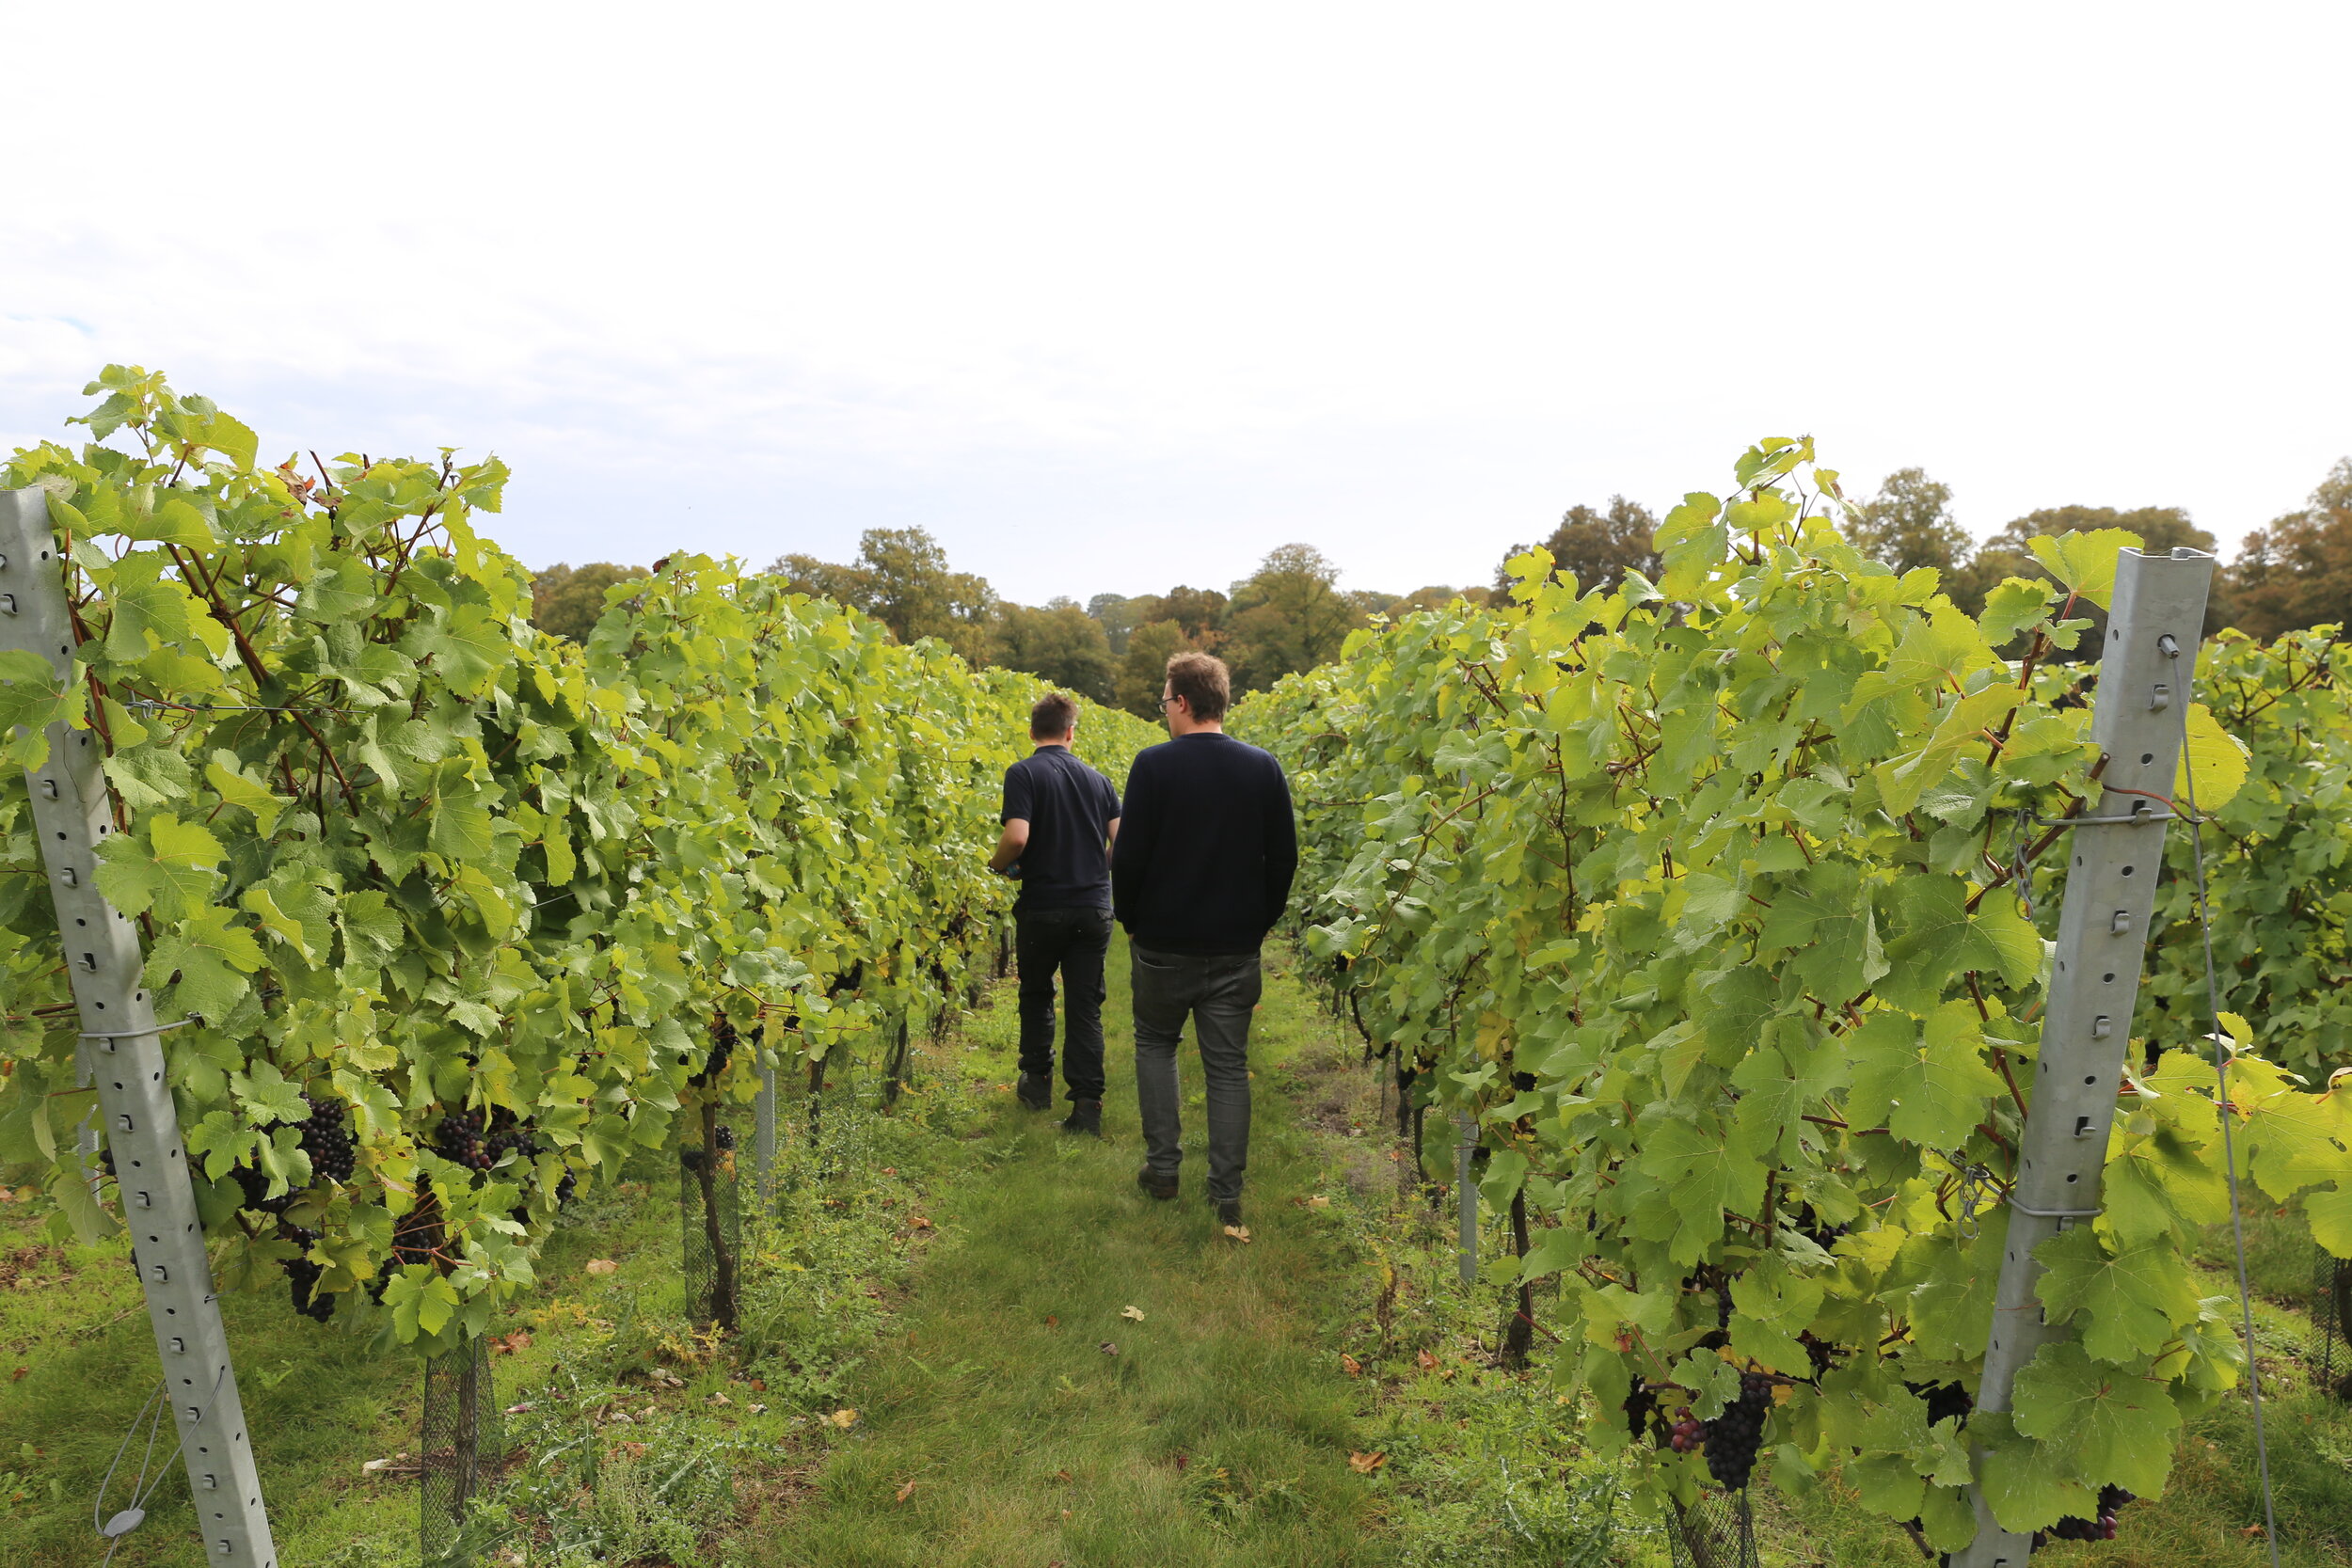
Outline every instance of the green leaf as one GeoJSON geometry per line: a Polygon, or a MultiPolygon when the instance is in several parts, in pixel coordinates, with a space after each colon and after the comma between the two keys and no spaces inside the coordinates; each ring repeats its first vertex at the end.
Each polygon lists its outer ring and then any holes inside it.
{"type": "Polygon", "coordinates": [[[382,892],[366,891],[342,896],[338,912],[344,936],[345,961],[378,968],[399,955],[406,942],[404,925],[382,892]]]}
{"type": "Polygon", "coordinates": [[[2036,535],[2027,545],[2037,561],[2066,589],[2104,610],[2109,607],[2122,547],[2141,548],[2141,537],[2125,530],[2105,529],[2072,532],[2055,537],[2036,535]]]}
{"type": "Polygon", "coordinates": [[[2046,1269],[2036,1286],[2051,1323],[2064,1323],[2080,1312],[2088,1321],[2078,1331],[2085,1349],[2100,1362],[2125,1363],[2155,1354],[2172,1337],[2175,1326],[2196,1321],[2200,1305],[2185,1258],[2164,1242],[2127,1246],[2112,1257],[2091,1227],[2080,1227],[2056,1235],[2034,1252],[2046,1269]]]}
{"type": "Polygon", "coordinates": [[[1990,590],[1978,624],[1986,644],[1997,648],[2009,642],[2021,631],[2042,620],[2051,608],[2051,594],[2047,583],[2011,577],[1990,590]]]}
{"type": "Polygon", "coordinates": [[[430,848],[455,863],[484,861],[491,857],[494,842],[491,814],[487,803],[479,792],[469,794],[444,797],[436,803],[429,840],[430,848]]]}
{"type": "Polygon", "coordinates": [[[1855,1127],[1885,1126],[1899,1140],[1947,1151],[1963,1148],[1985,1111],[1985,1101],[2005,1090],[2004,1083],[1984,1059],[1982,1026],[1972,1005],[1955,1001],[1937,1007],[1923,1024],[1887,1008],[1872,1012],[1850,1037],[1855,1084],[1848,1101],[1849,1118],[1855,1127]]]}
{"type": "Polygon", "coordinates": [[[79,694],[78,684],[61,678],[47,659],[26,649],[0,650],[0,735],[8,736],[6,757],[29,770],[37,770],[48,760],[47,725],[72,721],[76,715],[79,694]],[[15,736],[10,733],[14,726],[24,726],[24,735],[15,736]]]}
{"type": "Polygon", "coordinates": [[[183,823],[169,813],[155,813],[141,822],[138,835],[115,835],[100,844],[96,880],[101,892],[122,914],[135,916],[151,911],[164,921],[176,921],[210,905],[217,879],[216,869],[227,853],[217,839],[201,824],[183,823]]]}
{"type": "Polygon", "coordinates": [[[2200,815],[2215,814],[2234,799],[2248,778],[2249,753],[2244,742],[2223,729],[2203,703],[2191,704],[2187,719],[2186,743],[2176,769],[2173,792],[2184,811],[2192,803],[2200,815]]]}
{"type": "Polygon", "coordinates": [[[147,968],[151,983],[161,987],[178,974],[176,999],[184,1010],[213,1020],[223,1019],[250,987],[245,976],[259,970],[263,959],[260,945],[250,931],[234,924],[230,911],[215,907],[197,910],[160,938],[147,968]]]}
{"type": "Polygon", "coordinates": [[[1859,870],[1851,864],[1825,861],[1811,867],[1773,899],[1759,938],[1763,949],[1795,951],[1794,966],[1819,999],[1838,1006],[1867,990],[1887,969],[1870,900],[1863,891],[1859,870]]]}
{"type": "Polygon", "coordinates": [[[2044,1449],[2088,1484],[2116,1484],[2143,1496],[2160,1495],[2170,1466],[2173,1434],[2182,1424],[2178,1411],[2162,1384],[2138,1373],[2092,1360],[2079,1342],[2058,1339],[2044,1345],[2016,1377],[2013,1419],[2019,1433],[2041,1441],[2044,1449]]]}
{"type": "Polygon", "coordinates": [[[265,1059],[254,1062],[246,1073],[230,1074],[230,1080],[251,1121],[264,1125],[272,1121],[297,1122],[305,1121],[310,1114],[298,1085],[286,1080],[275,1064],[265,1059]]]}

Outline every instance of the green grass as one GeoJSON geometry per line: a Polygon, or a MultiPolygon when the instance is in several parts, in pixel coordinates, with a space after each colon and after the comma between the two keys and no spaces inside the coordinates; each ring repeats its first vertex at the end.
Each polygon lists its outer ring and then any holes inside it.
{"type": "MultiPolygon", "coordinates": [[[[1252,1046],[1258,1092],[1246,1245],[1223,1238],[1203,1197],[1199,1061],[1183,1059],[1189,1136],[1184,1197],[1162,1205],[1140,1194],[1123,945],[1113,952],[1106,1140],[1072,1139],[1011,1101],[1015,1021],[1007,987],[922,1063],[922,1083],[894,1115],[834,1119],[847,1160],[829,1180],[800,1164],[782,1217],[756,1243],[742,1335],[714,1353],[680,1321],[675,1176],[657,1155],[579,1206],[547,1250],[541,1285],[505,1311],[497,1332],[531,1336],[494,1363],[520,1449],[484,1563],[703,1568],[1279,1565],[1283,1568],[1661,1568],[1668,1560],[1659,1530],[1620,1505],[1542,1368],[1518,1375],[1496,1368],[1502,1293],[1456,1280],[1451,1203],[1432,1205],[1392,1147],[1377,1086],[1274,951],[1252,1046]],[[689,1489],[659,1495],[683,1455],[707,1461],[689,1489]]],[[[88,1508],[117,1440],[154,1384],[153,1348],[120,1245],[52,1247],[25,1204],[0,1206],[0,1568],[71,1568],[98,1563],[88,1508]]],[[[418,1517],[413,1483],[360,1467],[415,1448],[419,1368],[407,1354],[292,1317],[278,1283],[223,1297],[285,1568],[412,1568],[418,1517]]],[[[2296,1568],[2352,1568],[2352,1412],[2310,1389],[2296,1363],[2310,1262],[2280,1216],[2260,1210],[2249,1221],[2284,1560],[2296,1568]]],[[[2127,1509],[2119,1543],[2052,1547],[2040,1560],[2134,1568],[2258,1568],[2260,1503],[2245,1403],[2233,1400],[2194,1422],[2167,1497],[2127,1509]]],[[[1801,1498],[1759,1494],[1758,1521],[1769,1568],[1876,1568],[1921,1561],[1910,1540],[1830,1477],[1801,1498]]],[[[201,1561],[176,1465],[120,1568],[178,1568],[201,1561]]],[[[2207,1249],[2207,1293],[2230,1289],[2226,1236],[2207,1249]]]]}
{"type": "MultiPolygon", "coordinates": [[[[1320,1173],[1308,1139],[1265,1079],[1320,1027],[1296,986],[1270,985],[1252,1037],[1261,1100],[1245,1199],[1250,1242],[1226,1239],[1201,1194],[1203,1136],[1197,1055],[1184,1058],[1187,1149],[1184,1196],[1163,1204],[1140,1193],[1123,943],[1112,955],[1110,1084],[1104,1141],[1070,1137],[999,1092],[987,1172],[951,1187],[930,1212],[943,1236],[926,1258],[897,1340],[877,1356],[858,1391],[862,1420],[818,1478],[817,1495],[748,1549],[750,1562],[831,1568],[1077,1564],[1336,1564],[1364,1561],[1373,1490],[1349,1466],[1358,1393],[1314,1331],[1342,1263],[1330,1231],[1290,1201],[1312,1189],[1320,1173]]],[[[1013,1018],[1007,1006],[982,1019],[971,1065],[998,1083],[1010,1082],[1013,1018]]]]}

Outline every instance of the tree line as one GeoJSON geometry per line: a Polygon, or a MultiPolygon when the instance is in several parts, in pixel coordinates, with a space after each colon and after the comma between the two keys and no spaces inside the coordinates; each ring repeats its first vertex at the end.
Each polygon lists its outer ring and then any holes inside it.
{"type": "MultiPolygon", "coordinates": [[[[1160,594],[1057,597],[1037,607],[1003,599],[982,576],[956,571],[933,535],[919,528],[866,530],[854,561],[834,563],[800,552],[782,555],[766,569],[794,589],[856,608],[879,620],[902,642],[936,637],[974,665],[1007,667],[1145,717],[1154,717],[1166,658],[1187,647],[1216,652],[1232,667],[1238,690],[1263,690],[1286,674],[1330,661],[1353,628],[1458,598],[1482,603],[1508,596],[1515,546],[1488,586],[1427,586],[1404,595],[1340,587],[1340,567],[1312,545],[1292,543],[1271,549],[1251,575],[1220,590],[1180,584],[1160,594]]],[[[1973,616],[2005,578],[2045,578],[2026,545],[2031,537],[2106,528],[2130,529],[2153,551],[2184,546],[2213,552],[2217,541],[2181,507],[2056,506],[2028,512],[1977,542],[1956,517],[1951,488],[1915,466],[1890,473],[1875,495],[1859,505],[1849,531],[1864,552],[1895,570],[1935,569],[1953,602],[1973,616]]],[[[2232,625],[2262,640],[2322,624],[2352,625],[2352,456],[2339,461],[2301,508],[2249,534],[2216,580],[2208,630],[2232,625]]],[[[1543,543],[1560,573],[1573,573],[1583,586],[1613,588],[1632,572],[1654,579],[1663,569],[1653,542],[1658,518],[1647,507],[1618,495],[1604,507],[1571,506],[1543,543]]],[[[646,575],[644,567],[559,564],[535,575],[533,621],[544,629],[584,640],[613,584],[646,575]]]]}
{"type": "MultiPolygon", "coordinates": [[[[971,663],[1029,673],[1075,693],[1148,717],[1156,717],[1166,658],[1185,648],[1214,651],[1229,662],[1240,690],[1263,689],[1286,674],[1334,659],[1348,632],[1380,615],[1393,616],[1465,596],[1484,602],[1485,589],[1429,586],[1405,595],[1340,588],[1340,568],[1311,545],[1287,544],[1269,552],[1251,575],[1220,590],[1180,584],[1155,595],[1096,594],[1086,605],[1063,596],[1034,607],[1003,599],[982,577],[954,570],[940,544],[922,528],[866,530],[855,561],[833,563],[806,554],[786,554],[766,569],[796,590],[854,607],[882,622],[902,642],[936,637],[971,663]]],[[[645,574],[644,568],[600,563],[550,568],[535,576],[533,620],[540,627],[579,639],[595,624],[611,586],[645,574]]]]}

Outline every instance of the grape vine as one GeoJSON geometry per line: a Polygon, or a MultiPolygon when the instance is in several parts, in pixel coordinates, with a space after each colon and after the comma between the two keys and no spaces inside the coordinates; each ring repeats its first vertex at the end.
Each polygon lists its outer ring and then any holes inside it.
{"type": "MultiPolygon", "coordinates": [[[[44,490],[68,559],[81,678],[63,687],[21,655],[0,659],[0,721],[13,726],[0,792],[10,872],[36,871],[24,774],[60,718],[97,735],[119,810],[98,878],[111,902],[141,926],[159,1011],[190,1023],[165,1037],[200,1209],[230,1284],[290,1276],[297,1308],[368,1332],[386,1322],[403,1341],[480,1333],[499,1301],[522,1285],[560,1204],[641,1147],[664,1145],[715,1101],[749,1099],[760,1066],[820,1059],[925,1001],[929,972],[961,972],[993,940],[1009,891],[983,869],[1002,768],[1022,752],[1032,678],[969,670],[939,644],[896,645],[876,623],[716,560],[681,553],[616,589],[584,648],[531,626],[528,573],[476,531],[507,480],[502,464],[346,457],[262,466],[246,427],[137,368],[112,367],[91,387],[90,442],[18,451],[0,483],[44,490]],[[711,1050],[757,1027],[760,1049],[711,1050]]],[[[62,1215],[86,1236],[115,1226],[110,1185],[93,1195],[72,1144],[91,1096],[75,1085],[75,1024],[42,878],[0,874],[0,1164],[40,1169],[62,1215]]],[[[1094,753],[1112,766],[1152,734],[1138,720],[1095,710],[1087,717],[1094,753]]]]}
{"type": "MultiPolygon", "coordinates": [[[[2096,798],[2082,667],[2064,660],[2112,587],[2118,532],[2036,541],[2053,583],[2010,579],[1973,620],[1951,606],[1930,570],[1895,575],[1840,535],[1845,502],[1808,442],[1772,439],[1740,457],[1731,495],[1692,494],[1658,530],[1663,574],[1590,592],[1531,551],[1508,607],[1428,610],[1352,638],[1341,660],[1243,705],[1235,729],[1284,757],[1302,804],[1299,928],[1337,1001],[1420,1105],[1472,1112],[1488,1153],[1484,1196],[1533,1218],[1527,1248],[1489,1267],[1498,1287],[1556,1278],[1557,1379],[1623,1416],[1592,1427],[1656,1507],[1702,1488],[1839,1468],[1866,1503],[1950,1550],[1973,1537],[1972,1480],[2009,1528],[2104,1528],[2120,1495],[2160,1492],[2181,1423],[2235,1386],[2242,1365],[2228,1299],[2200,1293],[2187,1254],[2228,1208],[2212,1064],[2172,1021],[2133,1060],[2107,1159],[2104,1215],[2044,1246],[2043,1307],[2074,1331],[2021,1371],[2011,1411],[1973,1408],[2006,1229],[2004,1200],[2030,1097],[2062,835],[2045,826],[2096,798]]],[[[2246,1178],[2342,1255],[2352,1251],[2352,1082],[2306,1085],[2284,1070],[2302,1049],[2274,1001],[2260,1037],[2239,1018],[2229,1107],[2246,1178]]],[[[2203,808],[2229,813],[2248,767],[2227,692],[2191,709],[2189,758],[2203,808]]],[[[2285,761],[2256,772],[2295,816],[2332,782],[2285,761]]],[[[2175,986],[2167,1021],[2193,1018],[2195,999],[2175,986]]]]}

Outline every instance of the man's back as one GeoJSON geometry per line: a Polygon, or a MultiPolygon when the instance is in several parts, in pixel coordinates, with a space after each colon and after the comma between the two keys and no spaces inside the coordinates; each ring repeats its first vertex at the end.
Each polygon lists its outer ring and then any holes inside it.
{"type": "Polygon", "coordinates": [[[1282,911],[1296,863],[1296,839],[1287,782],[1272,754],[1213,731],[1198,731],[1142,751],[1130,774],[1121,830],[1111,863],[1116,914],[1138,946],[1173,954],[1254,954],[1282,911]]]}
{"type": "Polygon", "coordinates": [[[1065,745],[1043,746],[1008,769],[1002,818],[1028,821],[1028,840],[1020,856],[1022,888],[1016,908],[1023,912],[1047,909],[1101,909],[1111,901],[1104,848],[1110,822],[1120,816],[1120,800],[1107,778],[1072,754],[1065,745]]]}

